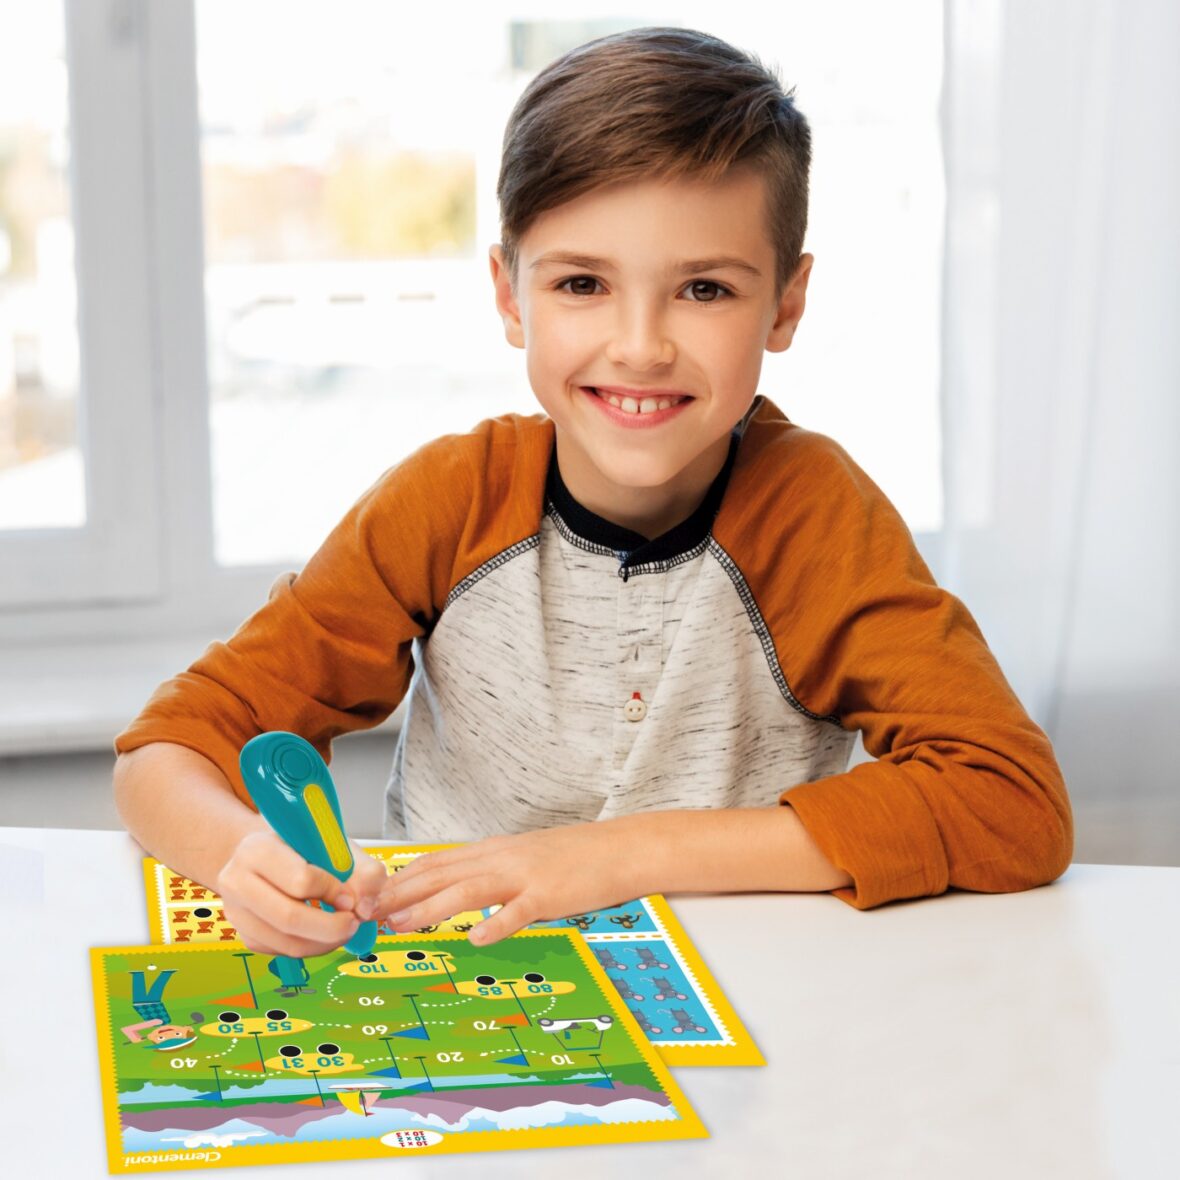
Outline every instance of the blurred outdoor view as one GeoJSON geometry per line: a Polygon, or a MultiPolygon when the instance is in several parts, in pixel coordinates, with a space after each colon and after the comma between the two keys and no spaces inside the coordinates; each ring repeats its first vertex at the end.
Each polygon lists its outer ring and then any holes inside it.
{"type": "Polygon", "coordinates": [[[262,0],[230,6],[202,0],[197,6],[215,535],[218,561],[233,564],[307,556],[353,501],[384,469],[432,438],[505,411],[535,412],[519,356],[503,342],[491,297],[485,250],[498,237],[493,196],[502,126],[523,77],[509,59],[509,21],[490,3],[460,29],[444,11],[368,2],[332,6],[262,0]]]}
{"type": "MultiPolygon", "coordinates": [[[[813,126],[815,160],[808,248],[817,256],[805,321],[789,354],[766,357],[761,389],[800,424],[835,435],[888,492],[915,531],[940,527],[938,344],[943,189],[937,118],[942,50],[939,5],[779,5],[768,11],[741,2],[719,9],[695,1],[621,17],[612,3],[582,3],[563,20],[496,0],[457,9],[344,0],[330,6],[305,0],[196,0],[197,58],[204,214],[205,296],[216,560],[225,565],[304,560],[351,503],[382,471],[429,439],[504,412],[536,413],[521,353],[505,344],[492,301],[486,250],[499,237],[495,189],[504,122],[526,82],[556,55],[588,39],[634,25],[686,24],[724,36],[777,67],[813,126]],[[852,9],[861,35],[847,36],[852,9]]],[[[77,407],[78,366],[67,170],[66,77],[58,6],[34,4],[7,25],[0,52],[6,82],[0,95],[0,528],[78,524],[84,519],[77,407]]]]}
{"type": "Polygon", "coordinates": [[[7,19],[0,42],[0,285],[0,529],[80,526],[86,517],[78,423],[78,350],[75,277],[69,183],[68,86],[61,7],[57,4],[22,6],[20,20],[7,19]]]}

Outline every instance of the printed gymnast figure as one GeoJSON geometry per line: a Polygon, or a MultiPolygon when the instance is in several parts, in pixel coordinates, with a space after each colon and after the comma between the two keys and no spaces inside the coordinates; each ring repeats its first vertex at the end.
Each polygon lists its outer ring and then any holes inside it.
{"type": "Polygon", "coordinates": [[[149,989],[145,986],[144,971],[132,971],[132,1005],[139,1016],[143,1018],[142,1022],[122,1027],[121,1031],[134,1043],[140,1043],[145,1039],[138,1034],[143,1030],[151,1028],[145,1037],[156,1050],[172,1050],[192,1043],[197,1039],[192,1026],[173,1024],[162,998],[169,979],[175,972],[173,968],[160,973],[149,989]]]}
{"type": "Polygon", "coordinates": [[[276,956],[268,961],[267,966],[269,971],[279,979],[280,985],[276,990],[280,996],[289,997],[302,993],[314,993],[316,989],[306,986],[311,978],[302,958],[276,956]]]}

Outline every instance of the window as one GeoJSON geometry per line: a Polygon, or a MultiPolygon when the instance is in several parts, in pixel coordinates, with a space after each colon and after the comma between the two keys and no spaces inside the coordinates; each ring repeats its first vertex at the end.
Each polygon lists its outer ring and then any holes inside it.
{"type": "Polygon", "coordinates": [[[385,468],[432,438],[505,411],[536,412],[518,355],[504,344],[491,304],[485,251],[498,234],[493,191],[499,138],[517,86],[507,70],[509,23],[490,6],[461,37],[447,14],[369,2],[336,6],[259,2],[231,6],[202,0],[197,6],[197,52],[201,134],[215,556],[222,566],[303,561],[353,501],[385,468]],[[268,50],[269,68],[261,73],[253,64],[280,16],[286,35],[268,50]],[[442,52],[410,53],[409,45],[436,45],[442,52]],[[366,35],[339,37],[341,27],[366,35]]]}
{"type": "Polygon", "coordinates": [[[151,468],[152,385],[146,260],[144,143],[137,134],[110,134],[111,127],[134,128],[143,109],[139,61],[126,50],[135,30],[107,20],[106,5],[35,5],[4,30],[1,66],[7,82],[0,103],[0,394],[0,608],[138,600],[159,593],[157,480],[151,468]]]}
{"type": "Polygon", "coordinates": [[[85,525],[86,509],[81,449],[78,438],[78,350],[73,222],[70,208],[68,82],[61,8],[47,5],[34,8],[20,27],[0,41],[0,70],[7,81],[0,98],[0,530],[75,527],[85,525]]]}

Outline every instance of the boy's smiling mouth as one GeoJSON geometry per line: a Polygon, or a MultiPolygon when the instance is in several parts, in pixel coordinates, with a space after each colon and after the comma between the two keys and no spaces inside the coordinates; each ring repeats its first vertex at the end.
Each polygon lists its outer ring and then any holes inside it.
{"type": "Polygon", "coordinates": [[[586,386],[582,390],[594,395],[602,402],[628,415],[637,416],[648,416],[672,409],[692,399],[689,395],[677,391],[661,389],[655,390],[630,389],[625,387],[601,386],[596,387],[586,386]]]}

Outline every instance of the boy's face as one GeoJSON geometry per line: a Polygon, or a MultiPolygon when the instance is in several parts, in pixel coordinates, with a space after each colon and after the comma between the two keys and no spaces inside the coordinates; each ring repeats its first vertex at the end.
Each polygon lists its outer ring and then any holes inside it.
{"type": "Polygon", "coordinates": [[[716,183],[688,180],[628,182],[599,189],[542,214],[519,241],[517,281],[513,289],[498,245],[490,253],[497,303],[509,342],[526,350],[530,383],[543,408],[555,423],[560,471],[573,496],[594,511],[651,537],[675,525],[695,508],[726,459],[730,432],[755,397],[764,350],[786,350],[803,311],[812,258],[806,254],[784,293],[775,292],[775,253],[766,226],[764,180],[751,169],[738,168],[716,183]],[[602,395],[611,392],[634,403],[615,407],[602,395]],[[654,409],[661,400],[677,403],[665,410],[654,409]]]}
{"type": "Polygon", "coordinates": [[[166,1024],[157,1026],[147,1034],[149,1040],[157,1044],[172,1041],[179,1041],[188,1039],[192,1037],[193,1031],[191,1026],[183,1026],[166,1024]]]}

